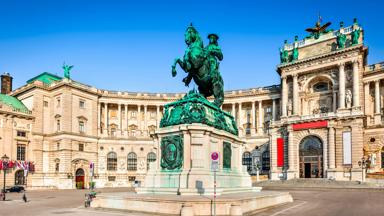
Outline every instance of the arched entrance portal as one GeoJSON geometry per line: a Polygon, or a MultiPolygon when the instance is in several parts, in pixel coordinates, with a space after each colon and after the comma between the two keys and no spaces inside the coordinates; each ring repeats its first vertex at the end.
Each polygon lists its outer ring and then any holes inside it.
{"type": "Polygon", "coordinates": [[[79,189],[84,189],[84,185],[85,181],[84,180],[85,177],[84,170],[80,168],[76,170],[76,188],[79,189]]]}
{"type": "Polygon", "coordinates": [[[24,170],[19,170],[15,172],[15,185],[25,185],[25,181],[24,170]]]}
{"type": "Polygon", "coordinates": [[[299,149],[300,165],[300,178],[322,178],[323,176],[323,146],[322,142],[318,137],[314,136],[306,136],[300,143],[299,149]]]}

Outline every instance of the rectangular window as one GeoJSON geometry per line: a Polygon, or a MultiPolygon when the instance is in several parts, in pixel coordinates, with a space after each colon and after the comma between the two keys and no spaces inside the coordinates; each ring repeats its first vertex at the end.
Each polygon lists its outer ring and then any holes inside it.
{"type": "Polygon", "coordinates": [[[85,107],[85,101],[84,100],[80,100],[79,103],[79,108],[84,109],[85,107]]]}
{"type": "Polygon", "coordinates": [[[55,171],[58,172],[59,172],[59,163],[56,163],[55,166],[55,171]]]}
{"type": "Polygon", "coordinates": [[[56,145],[58,151],[59,149],[60,151],[60,142],[57,142],[57,147],[56,145]]]}
{"type": "Polygon", "coordinates": [[[48,107],[48,101],[44,101],[44,103],[43,101],[44,107],[48,107]]]}
{"type": "Polygon", "coordinates": [[[352,149],[351,136],[351,132],[349,131],[345,132],[343,132],[343,163],[344,165],[348,165],[352,164],[352,149]]]}
{"type": "Polygon", "coordinates": [[[108,181],[115,181],[116,180],[116,176],[108,176],[108,181]]]}
{"type": "Polygon", "coordinates": [[[85,131],[85,123],[83,121],[79,121],[79,131],[80,133],[84,133],[85,131]]]}
{"type": "Polygon", "coordinates": [[[134,118],[136,118],[137,114],[137,112],[136,111],[132,111],[131,113],[131,117],[134,118]]]}
{"type": "Polygon", "coordinates": [[[128,180],[131,182],[135,181],[136,177],[135,179],[135,176],[128,176],[128,180]]]}
{"type": "Polygon", "coordinates": [[[84,151],[84,144],[82,143],[80,143],[78,147],[79,147],[79,151],[84,151]]]}
{"type": "Polygon", "coordinates": [[[58,131],[62,130],[60,128],[60,120],[57,120],[57,131],[58,131]]]}
{"type": "Polygon", "coordinates": [[[17,148],[17,160],[19,160],[24,161],[25,159],[25,153],[26,149],[25,145],[18,145],[17,148]]]}
{"type": "Polygon", "coordinates": [[[17,131],[17,136],[20,137],[26,137],[26,132],[24,131],[17,131]]]}

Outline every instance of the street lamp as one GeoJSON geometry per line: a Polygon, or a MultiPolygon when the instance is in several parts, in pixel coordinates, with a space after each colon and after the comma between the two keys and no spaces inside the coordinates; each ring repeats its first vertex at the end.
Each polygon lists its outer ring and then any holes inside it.
{"type": "Polygon", "coordinates": [[[3,201],[5,201],[5,195],[6,197],[5,193],[6,177],[6,171],[8,168],[8,162],[9,158],[5,153],[4,156],[1,157],[2,161],[2,165],[4,174],[4,178],[3,191],[3,201]]]}
{"type": "Polygon", "coordinates": [[[365,180],[365,169],[367,168],[368,162],[365,158],[366,157],[362,157],[361,160],[362,161],[358,161],[358,165],[362,168],[362,182],[366,181],[365,180]]]}

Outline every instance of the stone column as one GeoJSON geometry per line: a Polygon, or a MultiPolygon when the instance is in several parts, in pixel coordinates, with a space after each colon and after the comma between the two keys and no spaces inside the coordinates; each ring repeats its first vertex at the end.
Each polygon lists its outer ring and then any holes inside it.
{"type": "Polygon", "coordinates": [[[358,60],[354,60],[353,63],[353,106],[355,107],[359,107],[360,105],[360,99],[359,80],[359,69],[358,64],[359,64],[358,60]]]}
{"type": "MultiPolygon", "coordinates": [[[[239,105],[239,109],[238,122],[238,127],[242,127],[240,128],[244,129],[242,123],[242,104],[240,101],[239,105]]],[[[241,135],[243,135],[242,133],[241,135]]]]}
{"type": "Polygon", "coordinates": [[[256,133],[256,127],[257,129],[256,124],[256,114],[255,105],[255,101],[250,102],[252,103],[252,112],[251,116],[252,122],[252,128],[251,132],[253,135],[255,131],[256,133]]]}
{"type": "Polygon", "coordinates": [[[293,132],[290,128],[288,131],[288,165],[289,169],[291,172],[295,171],[295,162],[296,160],[294,159],[295,151],[295,146],[293,142],[294,142],[293,132]]]}
{"type": "Polygon", "coordinates": [[[276,99],[272,99],[272,121],[275,121],[276,119],[276,99]]]}
{"type": "Polygon", "coordinates": [[[147,122],[147,105],[144,105],[144,133],[147,133],[148,129],[147,122]]]}
{"type": "Polygon", "coordinates": [[[100,129],[101,129],[101,116],[102,108],[101,103],[98,103],[98,115],[97,113],[98,117],[97,130],[97,134],[98,134],[102,133],[100,129]]]}
{"type": "MultiPolygon", "coordinates": [[[[370,87],[370,82],[366,82],[368,83],[364,83],[364,111],[365,115],[367,115],[372,114],[368,112],[368,108],[369,106],[368,102],[369,102],[368,98],[370,97],[370,91],[369,93],[370,87]]],[[[368,123],[369,121],[369,116],[367,116],[368,118],[368,123]]]]}
{"type": "Polygon", "coordinates": [[[232,111],[231,109],[232,115],[235,119],[236,121],[236,106],[235,108],[236,104],[234,103],[232,103],[232,111]]]}
{"type": "Polygon", "coordinates": [[[141,136],[142,127],[141,129],[141,127],[142,123],[141,125],[141,105],[137,105],[138,107],[136,119],[137,119],[138,129],[140,133],[141,136]]]}
{"type": "Polygon", "coordinates": [[[125,133],[127,137],[128,135],[128,126],[129,128],[128,119],[128,105],[126,104],[124,105],[125,113],[125,120],[124,121],[126,125],[125,129],[125,133]]]}
{"type": "Polygon", "coordinates": [[[160,126],[160,107],[158,104],[156,107],[156,127],[159,128],[160,126]]]}
{"type": "Polygon", "coordinates": [[[121,118],[122,120],[121,115],[121,105],[119,102],[118,107],[118,128],[120,131],[120,136],[122,132],[122,127],[121,122],[122,124],[121,118]]]}
{"type": "Polygon", "coordinates": [[[380,101],[380,80],[375,80],[375,114],[380,114],[380,106],[381,108],[380,101]]]}
{"type": "Polygon", "coordinates": [[[108,104],[106,103],[104,103],[104,109],[105,113],[104,118],[104,134],[107,135],[108,135],[108,104]]]}
{"type": "Polygon", "coordinates": [[[330,127],[329,126],[328,137],[328,143],[329,147],[328,151],[329,155],[329,169],[334,169],[335,167],[335,133],[334,128],[330,127]]]}
{"type": "Polygon", "coordinates": [[[287,102],[288,98],[287,85],[287,79],[285,75],[283,78],[282,76],[282,98],[281,102],[282,114],[281,112],[282,117],[286,117],[287,115],[287,102]]]}
{"type": "Polygon", "coordinates": [[[298,93],[298,76],[299,75],[295,74],[293,76],[293,105],[292,107],[293,115],[298,115],[298,96],[299,98],[298,93]]]}
{"type": "Polygon", "coordinates": [[[258,130],[260,134],[261,134],[265,133],[263,131],[263,116],[262,101],[258,101],[258,113],[259,111],[258,115],[259,113],[258,120],[259,120],[258,125],[258,130]]]}
{"type": "Polygon", "coordinates": [[[333,105],[332,103],[333,107],[333,112],[336,112],[337,108],[337,102],[336,104],[337,100],[337,95],[336,91],[333,91],[333,105]]]}
{"type": "Polygon", "coordinates": [[[345,107],[345,73],[344,69],[345,63],[340,63],[339,66],[339,107],[340,109],[344,109],[345,107]]]}

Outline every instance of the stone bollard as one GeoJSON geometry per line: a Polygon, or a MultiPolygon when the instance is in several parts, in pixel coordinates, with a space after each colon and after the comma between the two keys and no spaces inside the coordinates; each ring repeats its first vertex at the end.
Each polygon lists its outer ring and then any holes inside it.
{"type": "Polygon", "coordinates": [[[232,204],[230,210],[230,215],[233,216],[242,216],[243,214],[241,207],[241,205],[239,204],[232,204]]]}
{"type": "Polygon", "coordinates": [[[191,204],[183,204],[181,211],[181,214],[179,215],[184,216],[194,216],[193,208],[191,204]]]}

